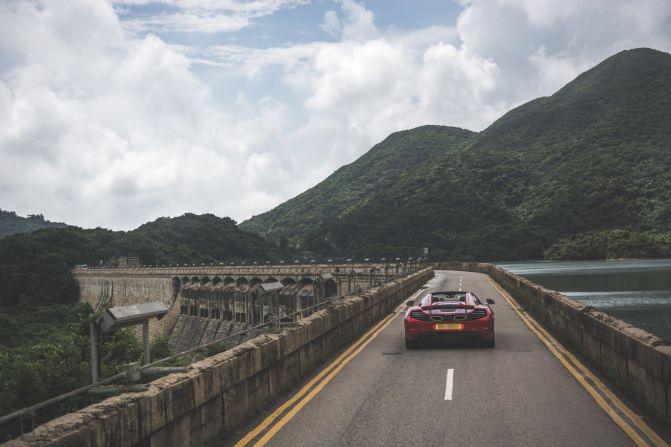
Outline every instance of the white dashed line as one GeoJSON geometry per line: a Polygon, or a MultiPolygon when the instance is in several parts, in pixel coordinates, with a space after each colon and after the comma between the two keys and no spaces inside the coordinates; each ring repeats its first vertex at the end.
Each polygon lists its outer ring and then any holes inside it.
{"type": "Polygon", "coordinates": [[[448,369],[447,372],[446,383],[444,400],[448,401],[452,401],[453,385],[454,369],[448,369]]]}

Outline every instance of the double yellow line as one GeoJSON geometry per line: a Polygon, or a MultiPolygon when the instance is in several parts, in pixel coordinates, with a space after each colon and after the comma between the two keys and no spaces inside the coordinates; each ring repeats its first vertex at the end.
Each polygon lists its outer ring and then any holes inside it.
{"type": "Polygon", "coordinates": [[[595,375],[527,313],[521,309],[510,295],[488,276],[486,276],[488,280],[508,302],[520,318],[545,345],[550,351],[586,390],[597,403],[634,442],[638,446],[670,447],[667,443],[635,413],[625,404],[595,375]]]}
{"type": "Polygon", "coordinates": [[[258,437],[263,434],[253,445],[258,446],[263,446],[306,405],[356,356],[379,334],[390,324],[404,305],[402,304],[360,338],[304,386],[293,396],[266,418],[255,428],[234,445],[237,447],[247,446],[258,437]]]}

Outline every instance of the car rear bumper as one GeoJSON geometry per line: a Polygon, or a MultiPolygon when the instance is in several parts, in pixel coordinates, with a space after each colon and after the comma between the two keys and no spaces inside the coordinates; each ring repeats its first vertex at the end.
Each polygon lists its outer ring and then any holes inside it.
{"type": "Polygon", "coordinates": [[[436,323],[429,321],[422,321],[410,319],[404,320],[405,330],[405,335],[408,340],[420,342],[439,341],[446,341],[450,340],[459,341],[467,341],[492,340],[494,337],[494,319],[490,317],[486,317],[481,319],[472,321],[461,322],[462,326],[461,330],[444,330],[436,329],[436,323]]]}
{"type": "Polygon", "coordinates": [[[491,341],[495,336],[492,334],[486,337],[479,333],[475,332],[454,332],[450,333],[442,332],[432,332],[411,336],[407,336],[409,340],[414,342],[427,344],[436,343],[475,343],[483,341],[491,341]]]}

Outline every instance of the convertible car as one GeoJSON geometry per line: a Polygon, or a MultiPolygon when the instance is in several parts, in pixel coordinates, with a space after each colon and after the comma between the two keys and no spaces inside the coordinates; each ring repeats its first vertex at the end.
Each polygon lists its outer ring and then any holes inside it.
{"type": "Polygon", "coordinates": [[[446,340],[472,340],[478,342],[480,346],[495,347],[494,314],[490,306],[494,301],[488,298],[485,304],[480,301],[476,295],[470,292],[454,291],[430,292],[422,298],[418,306],[412,301],[407,302],[408,309],[405,314],[404,320],[406,349],[416,349],[426,342],[446,340]]]}

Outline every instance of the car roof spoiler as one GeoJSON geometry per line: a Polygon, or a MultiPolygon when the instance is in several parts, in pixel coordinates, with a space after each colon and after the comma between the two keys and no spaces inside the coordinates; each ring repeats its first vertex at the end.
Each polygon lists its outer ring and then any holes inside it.
{"type": "Polygon", "coordinates": [[[459,309],[475,309],[476,306],[460,302],[458,303],[446,303],[436,302],[438,303],[433,303],[429,305],[420,306],[422,310],[429,310],[450,308],[459,309]]]}

